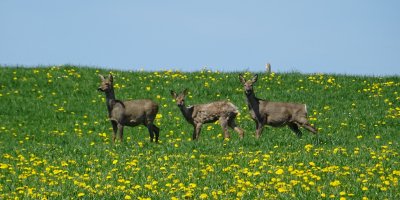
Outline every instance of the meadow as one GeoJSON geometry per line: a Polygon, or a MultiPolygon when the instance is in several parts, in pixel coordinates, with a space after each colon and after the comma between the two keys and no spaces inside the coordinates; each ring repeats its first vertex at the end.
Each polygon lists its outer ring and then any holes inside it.
{"type": "MultiPolygon", "coordinates": [[[[219,72],[206,69],[198,72],[160,71],[155,72],[135,71],[131,72],[70,66],[23,68],[1,66],[0,71],[0,199],[400,199],[399,121],[400,117],[400,76],[376,77],[322,74],[280,73],[260,74],[254,89],[257,97],[274,101],[307,103],[310,122],[318,128],[318,137],[302,129],[303,136],[300,140],[287,127],[281,128],[266,127],[260,139],[255,139],[255,125],[249,115],[242,86],[238,78],[239,72],[219,72]],[[97,91],[100,81],[98,74],[106,75],[111,72],[114,76],[115,97],[120,100],[150,98],[159,103],[160,109],[156,122],[160,129],[160,143],[150,143],[147,129],[142,126],[125,128],[124,143],[112,143],[112,128],[108,120],[104,94],[97,91]],[[224,140],[219,124],[204,124],[199,141],[191,141],[193,127],[187,123],[170,95],[171,89],[179,92],[186,88],[190,89],[186,104],[190,105],[217,100],[228,99],[241,110],[236,122],[246,132],[243,141],[232,130],[230,139],[224,140]]],[[[241,71],[248,79],[252,75],[241,71]]]]}

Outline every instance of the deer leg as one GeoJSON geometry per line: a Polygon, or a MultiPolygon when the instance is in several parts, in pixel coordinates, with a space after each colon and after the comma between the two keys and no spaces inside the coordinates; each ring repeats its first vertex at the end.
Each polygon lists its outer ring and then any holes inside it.
{"type": "Polygon", "coordinates": [[[228,120],[226,118],[220,117],[219,120],[221,126],[224,133],[224,138],[230,138],[230,135],[228,131],[228,120]]]}
{"type": "Polygon", "coordinates": [[[302,127],[303,127],[314,134],[317,134],[317,132],[316,128],[311,125],[310,123],[305,123],[307,124],[303,124],[302,127]]]}
{"type": "Polygon", "coordinates": [[[317,132],[316,128],[311,125],[308,121],[306,117],[302,117],[302,119],[301,117],[299,121],[298,119],[298,124],[309,131],[315,134],[317,133],[317,132]]]}
{"type": "Polygon", "coordinates": [[[200,133],[202,124],[200,123],[196,124],[194,126],[193,138],[191,139],[195,140],[199,138],[200,133]]]}
{"type": "Polygon", "coordinates": [[[256,138],[259,139],[263,130],[263,124],[257,121],[256,122],[256,138]]]}
{"type": "Polygon", "coordinates": [[[239,134],[240,139],[243,139],[244,135],[244,131],[236,125],[235,120],[235,118],[230,118],[228,122],[228,124],[233,130],[239,134]]]}
{"type": "Polygon", "coordinates": [[[192,136],[192,140],[195,140],[196,138],[196,125],[193,126],[194,128],[192,136]]]}
{"type": "Polygon", "coordinates": [[[153,124],[152,123],[148,123],[147,126],[149,133],[150,137],[150,141],[153,142],[154,138],[154,131],[153,124]]]}
{"type": "Polygon", "coordinates": [[[118,127],[119,139],[122,144],[123,141],[123,127],[124,129],[123,125],[122,125],[118,123],[118,127]]]}
{"type": "Polygon", "coordinates": [[[160,129],[156,126],[153,124],[152,123],[152,128],[155,133],[155,142],[158,143],[159,135],[159,133],[160,129]]]}
{"type": "Polygon", "coordinates": [[[111,122],[113,130],[113,135],[112,140],[114,144],[115,142],[116,137],[118,130],[118,123],[117,122],[112,120],[111,122]]]}
{"type": "Polygon", "coordinates": [[[298,138],[301,138],[302,134],[302,132],[300,130],[298,125],[294,123],[289,123],[288,125],[291,130],[296,134],[298,138]]]}

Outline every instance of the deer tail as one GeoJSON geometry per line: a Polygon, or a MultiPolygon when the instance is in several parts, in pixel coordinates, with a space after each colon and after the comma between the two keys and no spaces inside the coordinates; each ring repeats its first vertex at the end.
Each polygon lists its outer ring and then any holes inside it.
{"type": "Polygon", "coordinates": [[[229,105],[232,106],[233,110],[234,113],[237,114],[239,113],[239,111],[238,107],[233,104],[229,102],[229,105]]]}

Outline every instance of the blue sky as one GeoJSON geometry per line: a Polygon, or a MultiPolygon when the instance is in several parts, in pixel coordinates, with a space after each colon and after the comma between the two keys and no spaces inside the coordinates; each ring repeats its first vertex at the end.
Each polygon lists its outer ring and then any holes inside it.
{"type": "Polygon", "coordinates": [[[373,1],[369,0],[361,1],[344,0],[330,1],[235,1],[174,1],[95,1],[89,0],[49,1],[39,0],[33,1],[11,0],[1,0],[0,5],[0,65],[23,65],[28,66],[73,64],[78,65],[129,70],[157,70],[172,69],[188,71],[198,70],[205,68],[222,71],[263,71],[267,62],[271,63],[273,71],[285,72],[296,71],[307,73],[334,73],[376,75],[400,75],[400,0],[373,1]]]}

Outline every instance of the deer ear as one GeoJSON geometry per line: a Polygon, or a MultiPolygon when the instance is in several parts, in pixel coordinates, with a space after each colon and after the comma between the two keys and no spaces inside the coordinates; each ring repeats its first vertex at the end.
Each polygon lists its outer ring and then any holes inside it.
{"type": "Polygon", "coordinates": [[[99,74],[100,79],[103,81],[105,80],[105,77],[103,75],[99,74]]]}
{"type": "Polygon", "coordinates": [[[111,81],[109,82],[113,82],[113,75],[110,73],[108,79],[111,81]]]}
{"type": "Polygon", "coordinates": [[[172,90],[170,90],[170,92],[173,98],[176,98],[177,96],[176,92],[175,92],[172,90]]]}
{"type": "Polygon", "coordinates": [[[252,82],[255,83],[256,82],[258,78],[258,74],[255,74],[252,79],[252,82]]]}
{"type": "Polygon", "coordinates": [[[188,93],[188,89],[186,88],[182,93],[186,96],[188,93]]]}
{"type": "Polygon", "coordinates": [[[239,74],[239,79],[242,84],[244,84],[246,82],[242,74],[239,74]]]}

